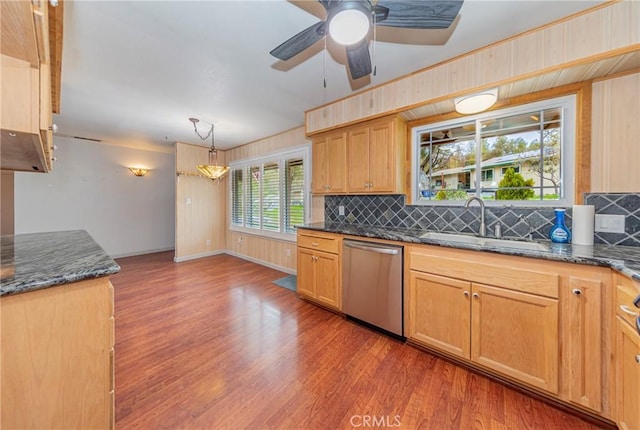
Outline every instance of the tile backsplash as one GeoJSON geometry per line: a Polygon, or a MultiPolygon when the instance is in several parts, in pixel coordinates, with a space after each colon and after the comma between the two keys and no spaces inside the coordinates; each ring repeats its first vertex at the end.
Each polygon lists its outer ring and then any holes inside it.
{"type": "MultiPolygon", "coordinates": [[[[477,233],[479,229],[479,207],[475,202],[467,209],[461,206],[406,206],[404,195],[360,195],[356,196],[325,196],[325,222],[345,222],[357,224],[450,232],[477,233]],[[344,206],[344,215],[339,214],[339,206],[344,206]]],[[[553,208],[534,208],[512,207],[506,205],[499,207],[486,207],[486,218],[487,236],[493,236],[495,225],[499,220],[502,225],[502,233],[503,237],[524,238],[529,232],[528,222],[531,226],[533,239],[547,239],[555,217],[553,208]]],[[[622,214],[626,215],[626,231],[625,235],[596,233],[594,241],[598,243],[617,244],[629,246],[640,246],[640,194],[586,194],[585,203],[596,206],[596,213],[622,214]]],[[[571,209],[567,209],[566,224],[571,229],[571,209]]]]}
{"type": "Polygon", "coordinates": [[[625,215],[625,233],[611,233],[595,232],[594,243],[610,244],[640,247],[640,193],[587,193],[585,196],[585,204],[595,206],[595,210],[596,214],[625,215]]]}

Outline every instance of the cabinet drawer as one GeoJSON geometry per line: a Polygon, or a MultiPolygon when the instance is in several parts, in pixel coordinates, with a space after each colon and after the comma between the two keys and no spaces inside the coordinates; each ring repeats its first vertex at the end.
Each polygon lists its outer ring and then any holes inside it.
{"type": "Polygon", "coordinates": [[[618,282],[616,288],[616,310],[617,314],[635,328],[636,318],[640,313],[640,309],[636,308],[633,303],[634,299],[637,297],[638,293],[637,289],[632,285],[632,281],[624,282],[625,283],[618,282]]]}
{"type": "Polygon", "coordinates": [[[297,245],[301,247],[323,251],[331,253],[338,254],[340,247],[340,238],[332,235],[325,235],[321,233],[313,233],[313,234],[298,232],[297,245]]]}

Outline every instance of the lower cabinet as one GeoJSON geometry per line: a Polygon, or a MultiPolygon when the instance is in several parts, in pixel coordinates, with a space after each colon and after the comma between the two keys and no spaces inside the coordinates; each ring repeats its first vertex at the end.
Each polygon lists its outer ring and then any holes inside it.
{"type": "Polygon", "coordinates": [[[0,314],[2,330],[0,367],[2,384],[0,429],[50,429],[57,428],[80,429],[114,429],[114,370],[113,353],[114,331],[112,288],[108,278],[104,277],[13,295],[5,296],[0,299],[0,314]]]}
{"type": "Polygon", "coordinates": [[[640,334],[632,327],[619,317],[616,317],[616,418],[620,429],[631,430],[640,429],[640,334]]]}
{"type": "Polygon", "coordinates": [[[427,345],[432,346],[464,359],[469,359],[476,363],[555,394],[558,390],[558,301],[553,299],[411,270],[409,287],[410,319],[409,337],[427,345]]]}
{"type": "Polygon", "coordinates": [[[620,429],[629,430],[635,430],[640,429],[640,333],[637,327],[637,320],[640,316],[640,310],[633,303],[640,294],[640,283],[620,275],[616,276],[615,322],[615,419],[620,429]]]}
{"type": "Polygon", "coordinates": [[[297,262],[297,291],[299,295],[323,305],[337,310],[341,310],[341,267],[340,254],[341,238],[331,235],[299,230],[298,235],[297,262]]]}
{"type": "Polygon", "coordinates": [[[558,300],[526,293],[472,283],[471,307],[471,360],[477,363],[511,377],[554,394],[558,394],[558,300]]]}
{"type": "Polygon", "coordinates": [[[468,282],[411,270],[410,274],[409,295],[409,337],[426,345],[438,348],[456,356],[466,359],[470,358],[471,330],[470,298],[471,284],[468,282]]]}
{"type": "Polygon", "coordinates": [[[425,245],[412,245],[405,248],[408,270],[405,280],[406,290],[407,337],[414,342],[466,361],[470,364],[504,377],[571,405],[608,418],[613,418],[613,386],[608,377],[611,373],[613,349],[610,324],[604,322],[611,315],[607,309],[613,299],[610,294],[611,272],[609,268],[597,267],[425,245]]]}

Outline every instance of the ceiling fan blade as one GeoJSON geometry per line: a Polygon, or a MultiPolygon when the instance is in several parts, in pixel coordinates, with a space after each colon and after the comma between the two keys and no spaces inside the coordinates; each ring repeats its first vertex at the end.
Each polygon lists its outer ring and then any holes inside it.
{"type": "Polygon", "coordinates": [[[295,35],[277,47],[270,51],[271,55],[281,60],[286,61],[308,48],[316,42],[324,37],[325,33],[325,21],[320,21],[295,35]]]}
{"type": "Polygon", "coordinates": [[[372,66],[368,46],[368,42],[365,37],[359,44],[346,47],[347,60],[351,76],[353,80],[369,75],[372,71],[372,66]]]}
{"type": "Polygon", "coordinates": [[[456,17],[463,3],[463,0],[411,0],[407,1],[403,0],[379,0],[378,5],[389,9],[388,17],[377,24],[383,26],[422,29],[439,29],[448,28],[456,17]]]}

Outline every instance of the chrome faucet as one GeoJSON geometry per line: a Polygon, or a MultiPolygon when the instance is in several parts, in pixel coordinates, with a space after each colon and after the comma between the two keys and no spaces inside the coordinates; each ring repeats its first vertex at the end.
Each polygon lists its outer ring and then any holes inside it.
{"type": "Polygon", "coordinates": [[[468,208],[471,202],[475,200],[479,203],[480,207],[480,221],[479,236],[483,237],[486,235],[485,214],[485,206],[483,200],[475,196],[472,196],[467,199],[464,204],[464,208],[468,208]]]}

